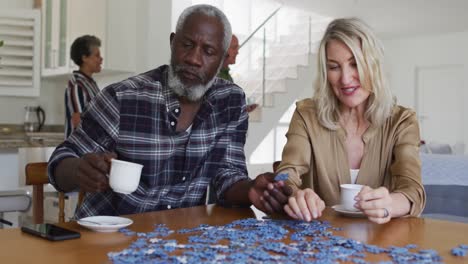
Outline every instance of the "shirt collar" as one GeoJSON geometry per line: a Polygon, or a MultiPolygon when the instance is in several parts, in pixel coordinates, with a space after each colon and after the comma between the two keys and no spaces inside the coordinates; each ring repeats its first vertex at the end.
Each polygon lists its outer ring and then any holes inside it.
{"type": "Polygon", "coordinates": [[[168,81],[169,67],[166,67],[166,69],[164,69],[164,73],[162,74],[163,94],[167,109],[168,112],[175,111],[175,109],[180,109],[180,105],[176,95],[168,85],[168,81]]]}
{"type": "Polygon", "coordinates": [[[75,70],[77,71],[73,71],[74,76],[75,75],[79,75],[82,76],[87,79],[91,81],[93,81],[95,80],[91,77],[82,72],[83,71],[75,70]]]}
{"type": "MultiPolygon", "coordinates": [[[[168,112],[176,113],[178,115],[180,112],[180,104],[176,94],[172,90],[168,85],[169,66],[166,66],[163,72],[162,77],[163,95],[166,103],[167,111],[168,112]]],[[[218,80],[216,80],[212,85],[207,91],[202,99],[202,104],[200,108],[199,113],[203,113],[206,111],[211,112],[213,108],[214,102],[216,99],[212,92],[214,87],[218,80]]]]}

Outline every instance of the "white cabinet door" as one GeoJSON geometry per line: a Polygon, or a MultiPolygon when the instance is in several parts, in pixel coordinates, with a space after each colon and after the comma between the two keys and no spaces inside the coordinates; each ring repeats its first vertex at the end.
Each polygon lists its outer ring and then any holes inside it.
{"type": "Polygon", "coordinates": [[[69,52],[67,35],[68,31],[67,6],[68,2],[67,0],[44,0],[42,4],[42,18],[43,16],[42,27],[42,75],[45,76],[63,74],[69,73],[69,64],[68,62],[69,52]]]}
{"type": "Polygon", "coordinates": [[[70,49],[71,45],[76,38],[83,35],[95,35],[105,42],[106,32],[105,33],[106,23],[106,12],[107,0],[44,0],[42,3],[43,29],[42,76],[53,76],[67,74],[78,68],[70,58],[70,49]]]}
{"type": "Polygon", "coordinates": [[[2,168],[0,171],[0,191],[12,190],[16,190],[19,186],[18,177],[18,151],[15,149],[0,149],[0,168],[2,168]]]}
{"type": "Polygon", "coordinates": [[[135,72],[136,66],[136,25],[137,21],[136,14],[136,1],[120,0],[109,0],[107,8],[107,37],[106,42],[102,45],[106,47],[106,51],[104,59],[104,70],[128,72],[135,72]]]}

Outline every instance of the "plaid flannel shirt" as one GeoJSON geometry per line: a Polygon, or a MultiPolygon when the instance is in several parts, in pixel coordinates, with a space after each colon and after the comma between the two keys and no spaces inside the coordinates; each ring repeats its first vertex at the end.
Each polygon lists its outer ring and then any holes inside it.
{"type": "Polygon", "coordinates": [[[245,107],[245,96],[242,89],[236,85],[218,78],[204,96],[202,104],[194,120],[190,131],[176,132],[175,130],[180,110],[179,100],[167,85],[168,66],[164,65],[156,69],[106,87],[88,106],[82,117],[82,123],[54,152],[49,163],[49,181],[57,188],[53,173],[57,164],[66,157],[80,157],[86,153],[101,152],[116,152],[119,159],[144,165],[138,189],[134,192],[128,195],[108,191],[100,193],[87,193],[81,207],[76,210],[75,219],[92,215],[116,215],[138,213],[165,209],[187,207],[204,204],[206,197],[207,186],[212,185],[218,201],[223,201],[224,192],[235,183],[248,178],[245,160],[244,147],[248,123],[248,117],[245,107]]]}

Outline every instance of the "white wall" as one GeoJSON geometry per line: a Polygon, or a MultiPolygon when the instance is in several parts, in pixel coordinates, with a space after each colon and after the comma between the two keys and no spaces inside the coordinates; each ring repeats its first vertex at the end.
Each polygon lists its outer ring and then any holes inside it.
{"type": "Polygon", "coordinates": [[[28,9],[33,7],[34,1],[35,0],[0,0],[0,9],[17,9],[15,8],[22,9],[28,9]]]}
{"type": "Polygon", "coordinates": [[[178,18],[184,9],[192,5],[193,0],[176,0],[178,1],[173,1],[173,3],[171,13],[172,14],[171,23],[173,25],[171,29],[173,31],[175,31],[175,28],[178,18]]]}
{"type": "MultiPolygon", "coordinates": [[[[417,78],[417,69],[424,68],[435,68],[439,67],[443,70],[446,66],[455,65],[461,69],[465,73],[460,82],[463,86],[463,101],[468,102],[468,62],[468,31],[464,32],[450,33],[445,34],[386,39],[383,42],[386,52],[387,70],[389,73],[389,80],[394,93],[397,97],[398,103],[412,108],[418,110],[416,94],[417,78]]],[[[464,113],[464,118],[463,123],[459,129],[463,129],[465,135],[464,140],[465,145],[468,146],[468,108],[466,103],[458,110],[464,113]]],[[[449,87],[439,87],[443,90],[449,90],[449,87]]],[[[449,103],[444,100],[440,100],[440,104],[449,103]]],[[[438,129],[452,129],[445,127],[441,127],[438,129]]]]}
{"type": "MultiPolygon", "coordinates": [[[[415,108],[415,71],[416,67],[459,64],[468,65],[468,32],[460,32],[458,33],[451,33],[440,35],[418,36],[407,38],[397,38],[384,40],[385,54],[390,81],[393,90],[398,99],[398,103],[415,108]]],[[[468,67],[465,68],[468,75],[468,67]]]]}
{"type": "Polygon", "coordinates": [[[139,0],[137,7],[137,16],[138,20],[137,29],[137,58],[140,58],[137,62],[137,72],[143,72],[157,67],[163,64],[169,64],[170,52],[169,38],[171,31],[171,27],[172,5],[180,1],[164,0],[147,0],[143,1],[139,0]]]}

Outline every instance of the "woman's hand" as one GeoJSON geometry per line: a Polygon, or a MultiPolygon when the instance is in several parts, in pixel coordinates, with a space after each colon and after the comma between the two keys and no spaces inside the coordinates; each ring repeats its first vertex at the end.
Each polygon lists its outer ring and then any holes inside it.
{"type": "Polygon", "coordinates": [[[289,197],[288,204],[284,206],[285,212],[291,217],[295,219],[309,222],[313,219],[320,217],[325,207],[324,201],[310,188],[307,188],[303,190],[298,190],[296,193],[289,197]]]}
{"type": "Polygon", "coordinates": [[[391,220],[392,216],[392,206],[393,200],[387,188],[381,187],[374,189],[367,186],[364,186],[359,193],[355,198],[356,202],[355,207],[359,209],[367,216],[370,221],[380,224],[386,223],[391,220]]]}

